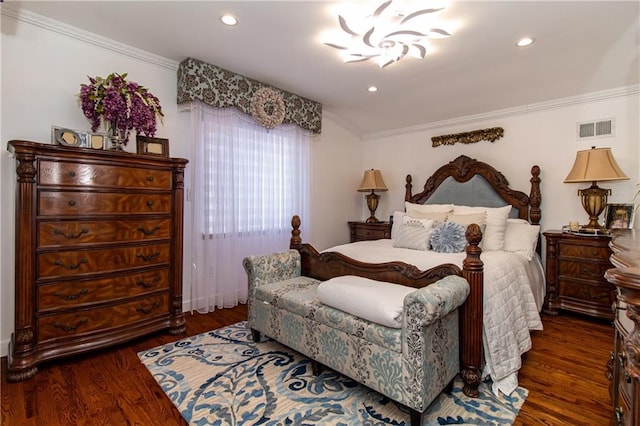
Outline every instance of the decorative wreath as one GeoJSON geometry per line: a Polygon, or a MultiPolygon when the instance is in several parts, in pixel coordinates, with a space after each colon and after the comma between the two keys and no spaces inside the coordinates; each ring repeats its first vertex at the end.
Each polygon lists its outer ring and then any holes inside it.
{"type": "Polygon", "coordinates": [[[282,95],[270,88],[266,87],[262,87],[256,91],[251,100],[251,113],[254,119],[259,125],[268,129],[273,129],[283,122],[285,111],[285,107],[282,95]]]}

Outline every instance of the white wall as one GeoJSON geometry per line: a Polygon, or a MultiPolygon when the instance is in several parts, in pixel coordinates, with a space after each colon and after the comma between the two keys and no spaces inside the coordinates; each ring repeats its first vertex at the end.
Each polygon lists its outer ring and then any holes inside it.
{"type": "MultiPolygon", "coordinates": [[[[577,151],[596,147],[610,147],[618,163],[631,180],[616,182],[600,182],[599,186],[613,190],[608,202],[629,203],[633,200],[640,174],[639,130],[640,102],[637,88],[607,91],[607,99],[595,100],[604,97],[593,94],[560,102],[527,106],[511,111],[501,111],[485,115],[481,118],[463,117],[456,122],[409,133],[373,138],[364,142],[363,164],[374,164],[382,170],[389,191],[381,196],[377,217],[388,217],[392,212],[403,208],[405,175],[412,174],[414,193],[421,192],[426,179],[441,165],[463,154],[491,164],[504,174],[513,188],[529,193],[530,168],[537,164],[541,169],[542,213],[541,230],[558,229],[573,219],[586,224],[587,218],[577,195],[577,189],[588,188],[591,184],[564,184],[563,180],[571,169],[577,151]],[[431,136],[469,131],[490,127],[503,127],[504,137],[494,142],[483,141],[472,144],[432,147],[431,136]],[[615,117],[615,136],[591,140],[576,141],[576,122],[615,117]]],[[[640,227],[637,211],[635,227],[640,227]]]]}

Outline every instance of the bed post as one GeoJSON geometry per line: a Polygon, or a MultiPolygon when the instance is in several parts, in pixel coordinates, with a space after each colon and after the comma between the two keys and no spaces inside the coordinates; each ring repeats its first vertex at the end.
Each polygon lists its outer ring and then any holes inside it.
{"type": "Polygon", "coordinates": [[[482,238],[480,227],[476,224],[470,224],[465,232],[468,244],[466,248],[466,257],[463,262],[463,275],[470,285],[470,293],[467,299],[460,309],[460,348],[461,376],[464,382],[463,391],[465,395],[472,397],[479,397],[479,392],[478,388],[481,380],[481,373],[483,350],[483,263],[480,259],[481,250],[479,244],[482,238]]]}
{"type": "Polygon", "coordinates": [[[301,223],[300,219],[298,215],[293,215],[291,221],[292,229],[291,234],[290,245],[290,249],[298,249],[302,242],[300,235],[301,231],[299,230],[301,223]]]}
{"type": "Polygon", "coordinates": [[[541,218],[541,211],[540,207],[541,201],[540,180],[540,169],[538,165],[534,165],[531,170],[532,177],[530,180],[531,186],[531,190],[529,198],[529,202],[530,206],[529,215],[530,223],[534,225],[539,225],[541,218]]]}
{"type": "Polygon", "coordinates": [[[405,192],[405,201],[410,201],[410,200],[412,196],[412,178],[410,174],[409,173],[406,177],[405,192]]]}

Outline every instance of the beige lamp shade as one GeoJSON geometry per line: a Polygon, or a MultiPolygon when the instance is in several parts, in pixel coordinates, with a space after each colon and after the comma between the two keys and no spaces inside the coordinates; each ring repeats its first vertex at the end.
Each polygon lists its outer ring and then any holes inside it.
{"type": "Polygon", "coordinates": [[[578,151],[572,168],[564,182],[571,183],[623,180],[629,179],[618,165],[612,153],[610,148],[597,148],[593,147],[588,150],[578,151]]]}
{"type": "Polygon", "coordinates": [[[388,189],[385,184],[383,180],[382,175],[380,170],[368,169],[370,170],[365,170],[363,178],[359,188],[356,190],[360,192],[377,191],[387,191],[388,189]]]}

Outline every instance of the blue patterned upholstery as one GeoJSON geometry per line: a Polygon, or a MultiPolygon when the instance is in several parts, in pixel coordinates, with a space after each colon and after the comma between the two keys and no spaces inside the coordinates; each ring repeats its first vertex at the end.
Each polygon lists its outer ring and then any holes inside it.
{"type": "Polygon", "coordinates": [[[247,273],[249,286],[248,318],[249,326],[309,357],[419,412],[423,412],[459,371],[458,320],[457,307],[463,303],[469,292],[468,283],[460,276],[448,276],[429,286],[414,291],[405,297],[402,328],[396,329],[376,324],[322,304],[316,296],[318,280],[300,275],[300,255],[295,249],[287,252],[245,258],[243,264],[247,273]]]}

